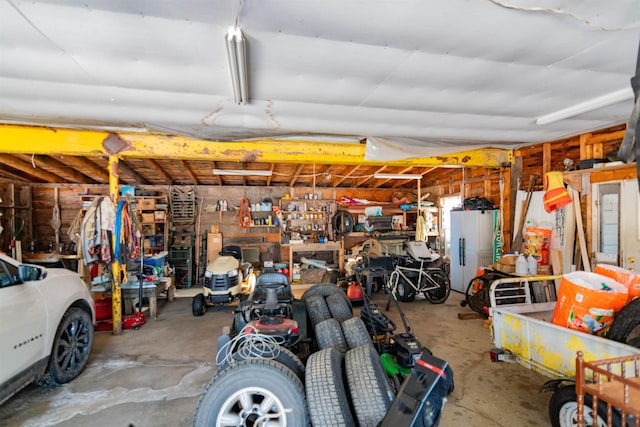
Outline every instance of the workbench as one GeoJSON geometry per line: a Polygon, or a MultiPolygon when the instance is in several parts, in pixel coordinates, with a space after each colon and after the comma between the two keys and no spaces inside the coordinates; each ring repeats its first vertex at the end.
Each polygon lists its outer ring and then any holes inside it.
{"type": "MultiPolygon", "coordinates": [[[[175,289],[173,277],[162,277],[153,282],[143,282],[142,297],[148,298],[149,302],[148,308],[150,317],[157,320],[157,298],[166,291],[167,299],[171,303],[175,297],[175,289]]],[[[129,277],[128,283],[121,283],[121,297],[123,302],[127,301],[131,301],[139,298],[139,281],[134,277],[129,277]]],[[[105,295],[105,289],[102,284],[97,286],[93,286],[91,290],[96,299],[96,293],[105,295]]]]}
{"type": "Polygon", "coordinates": [[[342,242],[329,242],[325,243],[309,243],[291,244],[283,245],[285,248],[288,247],[289,255],[289,277],[292,281],[294,253],[301,252],[309,252],[313,253],[320,252],[333,252],[334,263],[337,265],[339,270],[342,271],[344,262],[344,254],[342,242]]]}

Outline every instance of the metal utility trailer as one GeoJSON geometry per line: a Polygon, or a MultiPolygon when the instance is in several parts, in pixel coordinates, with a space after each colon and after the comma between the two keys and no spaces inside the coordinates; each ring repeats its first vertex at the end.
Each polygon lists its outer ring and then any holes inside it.
{"type": "MultiPolygon", "coordinates": [[[[534,303],[531,298],[530,283],[558,279],[562,276],[533,276],[497,280],[492,282],[490,291],[491,303],[490,314],[492,318],[492,338],[496,348],[492,353],[492,360],[513,360],[522,365],[554,379],[543,386],[543,390],[555,391],[550,403],[550,415],[554,426],[573,425],[577,411],[577,397],[575,393],[576,357],[578,351],[582,352],[584,360],[592,361],[640,355],[640,349],[605,338],[552,324],[551,319],[555,306],[555,301],[534,303]],[[560,421],[554,419],[554,411],[559,413],[560,421]],[[504,303],[508,297],[509,302],[517,300],[515,304],[504,303]],[[572,403],[571,396],[576,396],[572,403]],[[565,421],[561,419],[566,414],[565,421]],[[558,399],[563,401],[561,406],[558,399]]],[[[604,413],[598,412],[599,417],[607,423],[607,412],[605,404],[604,413]]]]}

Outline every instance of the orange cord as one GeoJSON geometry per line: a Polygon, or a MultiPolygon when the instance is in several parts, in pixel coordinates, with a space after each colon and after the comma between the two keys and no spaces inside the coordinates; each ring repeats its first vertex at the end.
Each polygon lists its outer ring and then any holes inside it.
{"type": "Polygon", "coordinates": [[[242,228],[249,228],[251,224],[250,203],[247,198],[243,198],[240,203],[238,219],[239,219],[239,226],[242,228]]]}

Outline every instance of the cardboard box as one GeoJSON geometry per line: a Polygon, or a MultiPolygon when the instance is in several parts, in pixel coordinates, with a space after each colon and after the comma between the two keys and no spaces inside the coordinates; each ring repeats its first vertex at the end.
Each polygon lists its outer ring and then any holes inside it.
{"type": "Polygon", "coordinates": [[[142,213],[141,216],[141,222],[144,223],[153,223],[155,222],[155,218],[154,213],[142,213]]]}
{"type": "Polygon", "coordinates": [[[138,199],[136,203],[137,203],[137,209],[140,210],[154,210],[155,208],[155,199],[138,199]]]}
{"type": "Polygon", "coordinates": [[[518,256],[516,255],[506,255],[501,258],[497,262],[494,267],[499,271],[506,273],[515,273],[515,266],[518,256]]]}
{"type": "Polygon", "coordinates": [[[219,253],[222,249],[223,237],[221,233],[207,233],[207,263],[208,263],[216,259],[219,255],[219,253]]]}

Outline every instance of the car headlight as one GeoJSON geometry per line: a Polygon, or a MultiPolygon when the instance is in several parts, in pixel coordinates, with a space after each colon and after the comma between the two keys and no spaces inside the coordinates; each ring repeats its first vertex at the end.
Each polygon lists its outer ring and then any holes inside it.
{"type": "Polygon", "coordinates": [[[204,276],[206,277],[204,278],[208,278],[210,279],[213,275],[214,274],[210,271],[206,270],[204,276]]]}
{"type": "Polygon", "coordinates": [[[236,269],[232,270],[231,270],[227,273],[229,277],[234,277],[238,276],[238,270],[236,269]]]}

